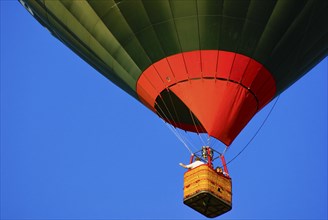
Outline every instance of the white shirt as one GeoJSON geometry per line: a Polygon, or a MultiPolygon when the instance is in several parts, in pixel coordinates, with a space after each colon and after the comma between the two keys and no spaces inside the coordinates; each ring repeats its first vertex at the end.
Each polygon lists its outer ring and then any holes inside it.
{"type": "Polygon", "coordinates": [[[205,163],[201,161],[194,161],[194,162],[188,165],[186,165],[186,168],[192,169],[197,167],[205,163]]]}

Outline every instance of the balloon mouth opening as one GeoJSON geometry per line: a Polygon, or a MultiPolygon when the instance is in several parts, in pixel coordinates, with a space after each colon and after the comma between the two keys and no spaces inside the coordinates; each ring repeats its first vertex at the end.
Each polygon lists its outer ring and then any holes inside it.
{"type": "Polygon", "coordinates": [[[183,130],[198,133],[207,133],[206,129],[203,126],[197,117],[193,113],[184,103],[181,99],[177,96],[169,88],[164,90],[160,94],[156,99],[155,104],[155,110],[159,117],[160,117],[168,123],[175,127],[179,128],[183,130]]]}
{"type": "Polygon", "coordinates": [[[250,57],[240,54],[232,52],[219,50],[198,50],[175,54],[160,60],[148,67],[139,78],[137,84],[138,99],[165,121],[174,127],[199,134],[206,134],[219,140],[226,145],[229,146],[254,115],[274,97],[276,90],[276,85],[275,80],[269,71],[260,63],[250,57]]]}

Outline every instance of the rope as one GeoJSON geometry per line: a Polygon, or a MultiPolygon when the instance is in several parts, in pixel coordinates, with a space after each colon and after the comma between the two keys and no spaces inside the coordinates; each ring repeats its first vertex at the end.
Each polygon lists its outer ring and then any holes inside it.
{"type": "MultiPolygon", "coordinates": [[[[250,144],[254,139],[262,128],[265,123],[269,117],[273,110],[279,99],[280,95],[276,98],[276,99],[268,114],[258,129],[253,136],[249,141],[238,154],[234,157],[228,162],[225,164],[227,165],[237,158],[250,144]]],[[[224,154],[227,150],[228,149],[227,146],[223,153],[224,154]]]]}
{"type": "Polygon", "coordinates": [[[190,135],[191,132],[185,131],[184,130],[184,135],[182,136],[184,136],[186,141],[187,141],[189,145],[193,150],[194,151],[195,151],[199,148],[195,147],[195,146],[192,140],[193,139],[190,135]]]}
{"type": "MultiPolygon", "coordinates": [[[[191,155],[192,153],[192,152],[188,146],[189,145],[185,142],[188,141],[189,143],[188,139],[184,138],[186,137],[180,133],[179,130],[172,125],[168,123],[165,122],[164,118],[163,120],[165,123],[165,124],[169,129],[178,139],[186,148],[190,153],[191,155]]],[[[165,113],[159,104],[157,104],[158,107],[161,112],[162,116],[169,121],[169,118],[165,113]]],[[[168,108],[162,96],[160,96],[160,97],[163,102],[164,106],[168,111],[168,112],[172,118],[174,118],[173,117],[170,110],[168,108]]],[[[175,112],[177,115],[176,111],[175,112]]]]}
{"type": "MultiPolygon", "coordinates": [[[[191,154],[192,154],[192,152],[188,146],[187,142],[192,145],[191,143],[192,142],[188,140],[187,136],[186,136],[182,134],[181,134],[179,129],[173,126],[170,127],[173,128],[172,131],[178,134],[180,138],[178,139],[181,141],[191,154]]],[[[177,112],[177,111],[173,102],[171,94],[171,90],[167,88],[167,90],[170,100],[171,103],[175,114],[178,121],[179,122],[181,122],[179,115],[177,112]]],[[[171,116],[172,116],[171,112],[170,111],[165,104],[167,110],[168,110],[171,116]]],[[[161,96],[161,98],[163,101],[164,104],[164,100],[161,96]]]]}
{"type": "Polygon", "coordinates": [[[192,113],[190,109],[189,108],[189,112],[193,122],[193,124],[195,128],[199,138],[200,138],[200,141],[204,144],[202,145],[206,145],[206,144],[203,139],[200,132],[198,130],[197,125],[195,121],[192,113]]]}
{"type": "MultiPolygon", "coordinates": [[[[164,118],[163,121],[164,121],[166,125],[178,139],[179,140],[183,143],[183,144],[189,151],[190,153],[191,151],[185,142],[182,137],[184,136],[180,134],[178,130],[174,127],[165,122],[164,118]]],[[[157,105],[159,109],[162,113],[162,114],[169,122],[169,118],[166,115],[165,113],[160,106],[161,105],[157,105]]],[[[164,100],[161,98],[163,102],[169,113],[170,115],[171,113],[166,106],[164,100]]]]}
{"type": "Polygon", "coordinates": [[[171,125],[167,123],[165,123],[167,126],[178,139],[179,140],[181,141],[186,148],[190,153],[192,155],[193,153],[186,143],[183,139],[182,137],[184,136],[179,137],[181,136],[179,135],[176,128],[171,125]]]}

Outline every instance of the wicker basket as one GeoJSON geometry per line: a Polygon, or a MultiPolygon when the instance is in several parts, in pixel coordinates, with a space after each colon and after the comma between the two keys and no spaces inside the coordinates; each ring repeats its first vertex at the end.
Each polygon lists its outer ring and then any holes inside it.
{"type": "Polygon", "coordinates": [[[204,164],[186,172],[184,175],[184,203],[207,217],[215,217],[224,213],[231,210],[232,205],[231,178],[227,177],[222,174],[218,173],[206,164],[204,164]]]}

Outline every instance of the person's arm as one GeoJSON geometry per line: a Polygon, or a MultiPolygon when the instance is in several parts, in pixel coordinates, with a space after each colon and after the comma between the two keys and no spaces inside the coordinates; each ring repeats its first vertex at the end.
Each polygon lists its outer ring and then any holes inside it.
{"type": "Polygon", "coordinates": [[[180,163],[181,166],[187,169],[190,169],[194,168],[195,164],[195,162],[192,163],[187,165],[180,163]]]}
{"type": "Polygon", "coordinates": [[[178,164],[184,168],[187,168],[187,165],[183,164],[184,163],[180,163],[178,164]]]}

